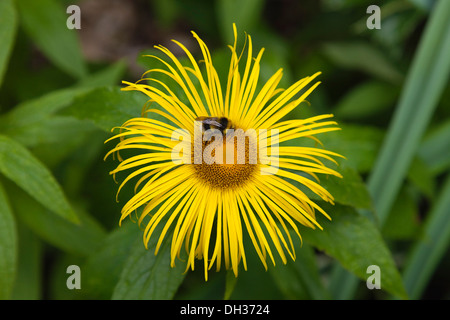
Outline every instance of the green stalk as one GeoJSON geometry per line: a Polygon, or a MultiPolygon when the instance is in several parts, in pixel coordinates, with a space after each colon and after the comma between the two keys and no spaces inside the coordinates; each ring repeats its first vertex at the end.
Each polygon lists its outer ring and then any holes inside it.
{"type": "MultiPolygon", "coordinates": [[[[401,96],[385,140],[374,167],[368,180],[368,190],[372,196],[379,226],[382,227],[387,218],[414,156],[424,132],[428,125],[443,90],[447,82],[450,68],[450,60],[448,56],[450,49],[450,1],[442,0],[436,3],[429,19],[403,88],[401,96]]],[[[349,299],[353,297],[359,280],[339,267],[332,275],[330,288],[337,299],[349,299]]]]}
{"type": "Polygon", "coordinates": [[[439,197],[437,201],[429,213],[424,225],[424,233],[421,240],[414,247],[405,269],[403,276],[405,287],[411,299],[416,299],[420,298],[433,272],[444,254],[450,243],[450,216],[449,212],[450,204],[450,174],[448,174],[439,197]]]}

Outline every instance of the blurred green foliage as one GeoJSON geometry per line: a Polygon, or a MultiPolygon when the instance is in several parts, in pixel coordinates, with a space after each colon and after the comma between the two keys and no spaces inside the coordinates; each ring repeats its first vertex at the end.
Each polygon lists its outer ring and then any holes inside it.
{"type": "Polygon", "coordinates": [[[394,0],[381,2],[381,29],[368,29],[366,8],[374,1],[357,0],[285,1],[263,0],[215,0],[115,1],[1,0],[0,5],[0,206],[0,299],[336,299],[374,299],[401,298],[450,299],[449,263],[450,217],[448,200],[450,196],[450,90],[448,85],[450,44],[450,9],[447,0],[394,0]],[[156,67],[155,61],[141,56],[153,52],[152,45],[161,44],[170,47],[170,38],[184,43],[197,58],[201,53],[189,36],[192,29],[208,44],[219,73],[227,72],[228,54],[226,45],[233,42],[232,22],[237,23],[238,33],[249,32],[256,49],[265,48],[261,66],[261,81],[268,79],[278,68],[283,68],[282,87],[321,70],[321,84],[309,98],[310,106],[304,105],[289,116],[302,117],[333,112],[343,130],[319,137],[326,148],[346,156],[336,168],[345,178],[322,177],[321,182],[335,197],[337,205],[326,208],[333,221],[318,218],[325,231],[315,231],[301,228],[304,246],[297,248],[297,261],[263,270],[254,251],[248,250],[248,271],[241,270],[237,280],[225,271],[211,272],[208,282],[204,281],[202,269],[186,272],[181,260],[174,269],[169,268],[170,245],[164,242],[157,257],[153,253],[153,241],[145,251],[139,226],[129,221],[119,228],[120,209],[131,190],[125,190],[115,203],[116,186],[108,173],[115,165],[112,159],[102,160],[111,145],[103,145],[112,128],[139,114],[147,99],[137,92],[120,92],[121,80],[136,81],[145,70],[156,67]],[[80,265],[82,274],[82,290],[68,290],[66,267],[73,264],[80,265]],[[81,7],[81,31],[66,28],[67,6],[75,3],[81,7]],[[367,290],[368,265],[379,265],[382,273],[381,290],[367,290]]]}

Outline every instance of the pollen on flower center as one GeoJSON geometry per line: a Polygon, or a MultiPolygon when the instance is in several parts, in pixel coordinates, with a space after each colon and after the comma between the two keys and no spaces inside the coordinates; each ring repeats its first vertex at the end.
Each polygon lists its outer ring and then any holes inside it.
{"type": "Polygon", "coordinates": [[[225,189],[238,187],[250,181],[252,177],[258,168],[258,161],[257,142],[248,137],[245,137],[244,143],[240,143],[239,138],[228,138],[224,136],[223,141],[215,142],[215,140],[203,142],[201,148],[193,148],[192,161],[197,177],[205,182],[214,188],[225,189]],[[201,149],[201,163],[195,162],[193,158],[199,157],[198,153],[201,149]],[[213,159],[212,163],[208,158],[213,159]]]}

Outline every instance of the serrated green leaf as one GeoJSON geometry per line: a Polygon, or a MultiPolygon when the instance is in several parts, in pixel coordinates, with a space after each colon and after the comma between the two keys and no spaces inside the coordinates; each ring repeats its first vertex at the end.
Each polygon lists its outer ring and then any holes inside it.
{"type": "MultiPolygon", "coordinates": [[[[344,130],[316,136],[322,141],[324,149],[333,151],[345,157],[344,159],[335,156],[338,165],[330,161],[325,161],[326,165],[341,174],[343,178],[330,175],[318,175],[320,185],[330,192],[334,198],[335,202],[363,209],[372,209],[372,205],[371,198],[367,190],[366,186],[355,167],[363,166],[358,162],[365,161],[370,163],[374,160],[369,153],[363,161],[352,157],[360,158],[358,147],[365,148],[376,148],[370,145],[368,146],[364,143],[356,144],[351,148],[345,146],[345,140],[358,139],[358,127],[354,130],[349,131],[344,127],[341,128],[344,130]]],[[[299,139],[285,143],[289,145],[294,144],[300,146],[318,147],[315,142],[309,139],[299,139]]],[[[322,200],[319,196],[303,185],[290,180],[309,197],[316,200],[322,200]]],[[[301,172],[296,172],[300,175],[305,175],[301,172]]],[[[373,135],[369,134],[370,138],[373,135]]]]}
{"type": "MultiPolygon", "coordinates": [[[[344,164],[332,169],[334,169],[342,175],[342,178],[334,176],[320,176],[320,185],[328,191],[333,197],[335,202],[345,205],[349,205],[361,209],[372,209],[372,201],[365,184],[356,170],[344,164]]],[[[321,200],[322,198],[305,186],[295,182],[290,182],[297,186],[301,190],[311,199],[317,200],[321,200]]]]}
{"type": "MultiPolygon", "coordinates": [[[[145,300],[150,299],[157,299],[164,300],[173,298],[175,293],[185,276],[185,269],[179,261],[178,266],[171,268],[170,263],[170,240],[168,235],[163,241],[157,255],[154,254],[155,247],[158,240],[156,236],[151,238],[148,244],[148,251],[144,246],[141,238],[136,241],[133,246],[124,266],[122,273],[113,294],[112,299],[126,300],[133,299],[145,300]]],[[[159,225],[154,233],[159,234],[163,226],[159,225]]]]}
{"type": "Polygon", "coordinates": [[[0,183],[0,300],[9,299],[12,291],[16,274],[17,258],[17,253],[18,249],[16,225],[10,205],[2,185],[0,183]]]}
{"type": "MultiPolygon", "coordinates": [[[[320,175],[318,183],[330,193],[333,197],[335,202],[345,205],[349,205],[361,209],[372,209],[372,200],[364,182],[358,172],[353,168],[347,165],[345,159],[341,160],[339,160],[339,166],[331,163],[328,166],[339,173],[343,177],[339,177],[330,175],[320,175]]],[[[322,200],[322,198],[304,185],[295,181],[288,181],[295,185],[311,199],[316,200],[322,200]]],[[[293,171],[300,175],[304,175],[303,172],[297,171],[293,171]]],[[[314,179],[312,177],[306,176],[309,178],[314,179]]]]}
{"type": "MultiPolygon", "coordinates": [[[[321,177],[320,182],[321,186],[322,186],[333,195],[336,203],[353,206],[353,207],[363,209],[372,209],[372,201],[368,191],[364,182],[356,170],[344,164],[342,164],[335,169],[342,175],[342,178],[331,176],[321,177]]],[[[320,200],[320,197],[312,193],[310,195],[310,198],[320,200]]],[[[344,159],[341,163],[345,163],[344,159]]]]}
{"type": "Polygon", "coordinates": [[[69,74],[77,78],[82,78],[87,75],[87,69],[82,55],[76,30],[71,30],[67,28],[66,22],[69,17],[64,7],[57,0],[42,0],[38,1],[32,0],[16,0],[17,6],[22,25],[30,37],[48,58],[57,66],[69,74]]]}
{"type": "Polygon", "coordinates": [[[322,208],[332,217],[331,221],[320,215],[316,216],[319,223],[323,228],[323,231],[301,227],[300,231],[304,241],[321,250],[338,260],[341,265],[364,281],[368,278],[367,269],[370,265],[376,265],[380,268],[381,274],[381,289],[401,298],[407,298],[405,289],[403,286],[402,280],[391,254],[384,241],[379,231],[369,219],[362,215],[357,213],[354,208],[338,205],[333,206],[326,204],[321,204],[322,208]]]}
{"type": "Polygon", "coordinates": [[[4,0],[0,2],[0,44],[1,42],[0,51],[0,87],[1,87],[4,74],[5,74],[8,64],[9,57],[14,43],[16,33],[17,25],[17,16],[15,8],[12,0],[4,0]]]}
{"type": "Polygon", "coordinates": [[[14,182],[44,206],[63,218],[74,223],[78,223],[79,219],[68,202],[61,187],[53,176],[51,172],[24,147],[22,145],[6,136],[0,135],[0,172],[14,182]]]}

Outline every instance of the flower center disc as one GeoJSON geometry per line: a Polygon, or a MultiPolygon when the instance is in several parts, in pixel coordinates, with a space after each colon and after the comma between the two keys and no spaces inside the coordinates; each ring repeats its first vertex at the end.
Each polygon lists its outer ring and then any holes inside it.
{"type": "Polygon", "coordinates": [[[239,140],[239,138],[228,139],[224,136],[222,141],[213,141],[202,142],[200,155],[200,146],[194,149],[192,162],[197,176],[212,187],[223,189],[231,188],[241,186],[250,180],[257,169],[258,165],[258,160],[257,143],[248,137],[244,139],[239,140]]]}

